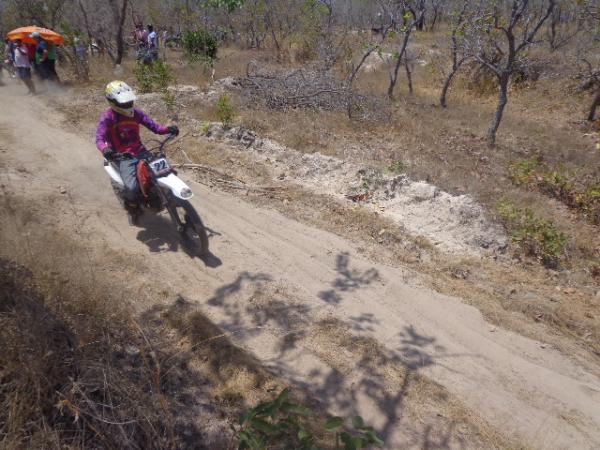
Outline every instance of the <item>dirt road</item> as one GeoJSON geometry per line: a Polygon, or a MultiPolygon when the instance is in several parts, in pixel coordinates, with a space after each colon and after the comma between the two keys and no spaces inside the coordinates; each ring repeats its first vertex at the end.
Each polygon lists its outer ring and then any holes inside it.
{"type": "MultiPolygon", "coordinates": [[[[600,447],[600,380],[559,352],[540,343],[486,324],[477,310],[454,299],[419,287],[401,270],[370,262],[350,243],[334,235],[295,222],[273,211],[258,209],[240,199],[190,182],[196,196],[192,201],[210,229],[212,256],[202,261],[190,258],[180,247],[166,216],[146,219],[138,229],[129,226],[112,193],[91,136],[71,134],[60,128],[58,114],[39,99],[21,96],[20,90],[2,88],[0,115],[0,181],[8,192],[45,201],[56,197],[69,202],[71,210],[54,205],[46,212],[57,216],[60,226],[126,255],[143,256],[153,270],[131,283],[162,283],[191,302],[275,372],[317,394],[335,414],[357,411],[383,433],[387,448],[424,448],[426,420],[419,431],[405,423],[404,386],[396,384],[392,375],[381,369],[382,360],[356,359],[353,341],[339,348],[328,332],[346,333],[378,341],[388,362],[436,381],[505,436],[514,437],[537,449],[591,449],[600,447]],[[328,324],[321,335],[309,334],[309,329],[317,323],[328,324]]],[[[159,300],[149,299],[148,304],[135,305],[142,312],[159,300]]],[[[454,441],[444,445],[457,448],[466,444],[454,441]]]]}

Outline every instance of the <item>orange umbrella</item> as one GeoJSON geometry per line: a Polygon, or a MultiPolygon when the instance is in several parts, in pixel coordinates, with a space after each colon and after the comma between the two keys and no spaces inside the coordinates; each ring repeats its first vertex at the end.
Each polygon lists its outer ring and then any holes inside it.
{"type": "Polygon", "coordinates": [[[25,43],[34,44],[38,43],[34,39],[29,37],[30,34],[34,32],[38,32],[43,39],[47,41],[51,42],[57,45],[61,45],[64,41],[64,37],[58,33],[52,30],[40,27],[34,26],[26,26],[28,27],[23,27],[10,31],[7,35],[8,39],[13,41],[17,39],[21,39],[25,43]]]}

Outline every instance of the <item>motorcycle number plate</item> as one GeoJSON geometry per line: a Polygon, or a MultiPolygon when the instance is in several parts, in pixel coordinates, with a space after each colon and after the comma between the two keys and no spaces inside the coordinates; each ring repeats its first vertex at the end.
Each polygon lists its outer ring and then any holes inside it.
{"type": "Polygon", "coordinates": [[[160,176],[165,174],[169,172],[170,170],[170,166],[166,159],[165,158],[161,158],[153,161],[149,164],[151,168],[151,169],[156,176],[160,176]]]}

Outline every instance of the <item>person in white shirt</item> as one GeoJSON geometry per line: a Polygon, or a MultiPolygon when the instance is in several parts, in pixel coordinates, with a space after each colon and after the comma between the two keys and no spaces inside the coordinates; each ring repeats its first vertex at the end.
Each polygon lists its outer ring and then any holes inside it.
{"type": "Polygon", "coordinates": [[[148,25],[147,30],[148,28],[148,34],[147,41],[148,51],[152,61],[158,60],[158,35],[154,30],[152,25],[148,25]]]}
{"type": "Polygon", "coordinates": [[[34,84],[31,75],[31,65],[27,49],[22,43],[23,42],[19,39],[15,41],[15,59],[14,64],[17,71],[18,76],[24,83],[27,87],[31,95],[36,93],[34,84]]]}

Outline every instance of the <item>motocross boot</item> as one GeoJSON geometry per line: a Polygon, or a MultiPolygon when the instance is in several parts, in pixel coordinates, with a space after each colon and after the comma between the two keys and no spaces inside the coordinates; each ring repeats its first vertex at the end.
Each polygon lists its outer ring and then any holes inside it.
{"type": "Polygon", "coordinates": [[[141,214],[140,207],[138,203],[130,202],[125,202],[125,208],[127,212],[129,226],[137,226],[139,223],[139,218],[141,214]]]}

